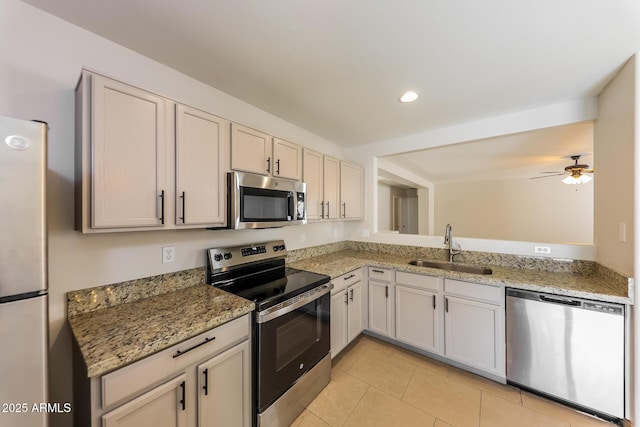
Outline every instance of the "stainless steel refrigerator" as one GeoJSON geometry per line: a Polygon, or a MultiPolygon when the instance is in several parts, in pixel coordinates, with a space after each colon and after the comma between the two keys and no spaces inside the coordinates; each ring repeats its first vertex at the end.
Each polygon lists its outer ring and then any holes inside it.
{"type": "Polygon", "coordinates": [[[47,408],[40,404],[47,403],[48,306],[47,287],[47,241],[45,207],[45,183],[47,167],[46,155],[47,125],[39,122],[0,117],[0,406],[0,426],[25,427],[48,426],[47,408]]]}

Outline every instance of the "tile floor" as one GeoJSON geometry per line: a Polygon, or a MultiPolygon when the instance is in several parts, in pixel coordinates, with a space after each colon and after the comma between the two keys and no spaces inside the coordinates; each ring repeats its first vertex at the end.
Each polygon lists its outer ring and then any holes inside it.
{"type": "Polygon", "coordinates": [[[360,426],[483,427],[614,427],[612,424],[584,415],[560,405],[510,386],[502,385],[467,372],[367,336],[360,336],[333,360],[332,381],[293,423],[294,427],[360,426]]]}

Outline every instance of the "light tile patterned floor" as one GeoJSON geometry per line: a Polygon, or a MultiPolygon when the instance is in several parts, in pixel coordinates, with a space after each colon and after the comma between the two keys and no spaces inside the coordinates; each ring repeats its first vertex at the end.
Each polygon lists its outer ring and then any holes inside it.
{"type": "Polygon", "coordinates": [[[358,427],[390,426],[407,427],[575,427],[614,427],[612,424],[584,415],[573,410],[510,386],[503,385],[367,336],[360,336],[333,361],[332,381],[294,422],[293,427],[358,427]]]}

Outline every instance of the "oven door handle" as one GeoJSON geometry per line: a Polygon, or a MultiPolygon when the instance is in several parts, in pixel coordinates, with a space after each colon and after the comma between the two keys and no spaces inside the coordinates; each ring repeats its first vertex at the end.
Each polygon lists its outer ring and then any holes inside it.
{"type": "Polygon", "coordinates": [[[264,323],[291,312],[321,297],[330,292],[333,287],[333,283],[329,282],[295,297],[262,311],[257,313],[257,323],[264,323]]]}

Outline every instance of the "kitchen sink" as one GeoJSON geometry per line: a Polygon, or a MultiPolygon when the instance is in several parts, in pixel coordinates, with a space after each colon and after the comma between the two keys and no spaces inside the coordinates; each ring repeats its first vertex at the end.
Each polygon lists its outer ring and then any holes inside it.
{"type": "Polygon", "coordinates": [[[408,264],[420,267],[424,267],[440,269],[444,270],[462,272],[475,274],[488,275],[492,275],[492,269],[487,267],[458,264],[448,262],[444,262],[425,260],[421,260],[419,259],[408,262],[410,263],[408,264]]]}

